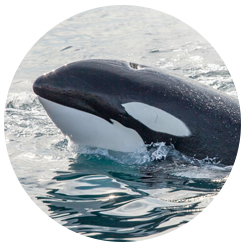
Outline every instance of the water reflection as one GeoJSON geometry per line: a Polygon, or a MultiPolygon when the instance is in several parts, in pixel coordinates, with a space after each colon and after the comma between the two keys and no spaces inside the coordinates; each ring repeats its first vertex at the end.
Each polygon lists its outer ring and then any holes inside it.
{"type": "Polygon", "coordinates": [[[53,180],[57,182],[52,187],[48,187],[47,195],[44,197],[39,196],[37,199],[41,200],[49,209],[52,218],[75,232],[99,239],[113,241],[130,241],[152,236],[160,233],[169,231],[176,228],[190,220],[206,207],[221,188],[224,182],[216,182],[209,179],[196,179],[178,176],[175,176],[176,172],[171,164],[164,162],[150,163],[142,165],[122,165],[103,156],[93,155],[79,155],[78,157],[70,159],[68,171],[57,171],[53,180]]]}

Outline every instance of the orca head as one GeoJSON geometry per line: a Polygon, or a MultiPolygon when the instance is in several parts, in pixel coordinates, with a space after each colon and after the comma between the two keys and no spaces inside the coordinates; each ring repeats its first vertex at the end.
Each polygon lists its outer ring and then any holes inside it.
{"type": "MultiPolygon", "coordinates": [[[[87,60],[71,63],[63,66],[54,71],[43,75],[34,82],[33,89],[48,114],[55,124],[61,129],[63,133],[75,138],[75,141],[82,137],[73,131],[73,124],[63,125],[66,122],[62,119],[72,119],[76,122],[87,123],[67,116],[71,113],[66,107],[86,113],[102,119],[111,124],[117,124],[118,131],[123,125],[123,137],[133,137],[132,141],[149,144],[153,142],[162,141],[168,141],[175,137],[188,137],[192,134],[189,128],[181,118],[182,109],[176,105],[176,98],[180,98],[179,84],[181,83],[178,78],[171,75],[166,75],[157,70],[139,64],[122,61],[112,60],[87,60]],[[133,135],[128,132],[124,132],[127,128],[134,130],[133,135]],[[58,105],[62,105],[64,108],[59,109],[58,105]],[[59,113],[62,118],[59,120],[59,113]]],[[[112,137],[112,133],[105,132],[112,137]]]]}
{"type": "MultiPolygon", "coordinates": [[[[33,90],[38,96],[41,103],[49,116],[56,125],[66,135],[70,137],[72,141],[81,144],[125,152],[131,152],[141,147],[144,142],[136,130],[130,128],[123,124],[124,117],[127,116],[125,109],[121,104],[126,102],[121,97],[129,85],[134,84],[131,79],[136,78],[134,71],[147,67],[138,64],[121,61],[105,60],[99,60],[87,60],[71,63],[63,66],[55,70],[41,76],[33,83],[33,90]]],[[[126,92],[125,99],[129,96],[126,92]]]]}

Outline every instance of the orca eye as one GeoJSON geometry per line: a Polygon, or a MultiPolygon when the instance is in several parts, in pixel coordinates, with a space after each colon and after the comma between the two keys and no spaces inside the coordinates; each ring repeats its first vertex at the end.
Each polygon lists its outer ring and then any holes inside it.
{"type": "Polygon", "coordinates": [[[129,62],[129,66],[133,69],[139,69],[142,67],[138,64],[129,62]]]}

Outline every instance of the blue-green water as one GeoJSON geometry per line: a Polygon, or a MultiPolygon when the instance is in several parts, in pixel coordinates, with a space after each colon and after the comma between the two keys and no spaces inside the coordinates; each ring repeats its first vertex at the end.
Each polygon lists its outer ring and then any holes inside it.
{"type": "Polygon", "coordinates": [[[73,146],[51,122],[32,91],[32,83],[39,76],[66,63],[79,60],[93,58],[119,59],[172,70],[234,96],[236,92],[230,75],[222,60],[210,45],[198,34],[188,26],[168,15],[148,9],[124,6],[101,8],[75,16],[63,22],[44,35],[27,54],[17,71],[10,88],[6,105],[5,120],[5,132],[8,151],[12,165],[19,180],[26,191],[33,200],[44,212],[64,226],[78,233],[105,240],[127,241],[143,239],[170,231],[188,222],[203,210],[213,199],[221,189],[231,171],[231,166],[223,166],[209,159],[201,161],[187,157],[173,149],[156,143],[149,153],[136,152],[132,154],[120,154],[101,149],[73,146]],[[165,159],[155,162],[156,157],[165,159]]]}

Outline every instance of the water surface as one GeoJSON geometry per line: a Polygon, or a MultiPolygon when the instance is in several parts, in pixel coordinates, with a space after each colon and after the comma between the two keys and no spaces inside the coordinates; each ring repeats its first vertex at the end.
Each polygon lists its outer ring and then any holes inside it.
{"type": "Polygon", "coordinates": [[[167,147],[162,144],[155,144],[149,152],[135,152],[131,154],[118,154],[107,150],[85,147],[77,147],[61,134],[60,130],[54,126],[32,91],[32,83],[40,75],[67,63],[84,59],[96,58],[125,60],[159,68],[171,70],[222,91],[237,98],[233,82],[226,66],[211,45],[195,31],[175,18],[159,12],[143,8],[124,6],[116,6],[97,9],[83,13],[68,19],[55,27],[43,36],[29,51],[17,71],[11,85],[6,105],[5,120],[5,132],[8,151],[12,165],[21,184],[32,199],[42,210],[59,223],[78,233],[99,239],[114,241],[130,241],[148,238],[175,229],[189,221],[202,211],[213,199],[221,189],[233,167],[219,164],[215,159],[205,159],[201,161],[187,157],[171,147],[167,147]]]}

